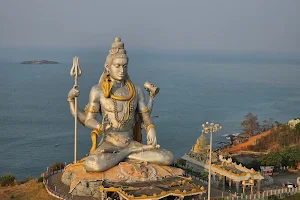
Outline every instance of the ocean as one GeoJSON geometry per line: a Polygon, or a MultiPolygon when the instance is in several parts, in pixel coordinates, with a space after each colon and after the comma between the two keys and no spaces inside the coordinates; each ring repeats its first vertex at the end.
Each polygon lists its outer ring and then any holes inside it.
{"type": "MultiPolygon", "coordinates": [[[[217,147],[226,140],[222,135],[241,132],[240,122],[249,111],[258,116],[260,122],[270,118],[283,123],[294,117],[300,117],[300,78],[300,61],[291,56],[289,60],[275,55],[262,56],[258,53],[244,56],[240,54],[217,54],[200,52],[196,53],[184,52],[149,52],[140,50],[129,53],[129,74],[132,81],[142,87],[145,81],[149,81],[161,88],[155,100],[152,115],[160,117],[153,119],[157,129],[157,139],[162,148],[172,151],[177,158],[188,152],[201,134],[201,125],[207,121],[221,124],[223,129],[213,134],[213,148],[217,147]]],[[[82,109],[87,104],[89,91],[92,86],[97,84],[103,69],[106,51],[94,49],[0,49],[0,175],[10,172],[20,180],[27,176],[37,177],[50,165],[56,162],[73,162],[74,120],[70,114],[67,99],[68,92],[75,82],[69,73],[72,64],[72,56],[79,56],[82,75],[79,79],[80,94],[78,106],[82,109]],[[56,65],[23,65],[18,63],[25,60],[38,60],[40,59],[54,60],[61,63],[56,65]]],[[[78,124],[78,160],[90,151],[90,130],[78,124]]]]}

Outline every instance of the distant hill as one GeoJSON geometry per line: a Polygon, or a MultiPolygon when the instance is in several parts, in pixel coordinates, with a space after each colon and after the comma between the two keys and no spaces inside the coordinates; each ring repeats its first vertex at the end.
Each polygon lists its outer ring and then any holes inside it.
{"type": "Polygon", "coordinates": [[[264,152],[273,152],[278,150],[284,147],[287,147],[300,146],[300,133],[297,129],[293,128],[291,128],[287,125],[282,125],[278,127],[275,127],[271,129],[249,138],[248,141],[238,144],[229,148],[221,150],[224,152],[228,152],[235,153],[239,151],[243,151],[264,152]]]}
{"type": "Polygon", "coordinates": [[[24,61],[20,63],[22,64],[59,64],[59,63],[55,61],[41,60],[34,60],[30,61],[24,61]]]}
{"type": "MultiPolygon", "coordinates": [[[[225,148],[221,150],[224,152],[236,152],[244,150],[249,150],[249,146],[251,149],[251,146],[255,146],[257,141],[271,134],[271,130],[270,130],[263,132],[257,135],[249,137],[250,138],[246,141],[242,143],[240,143],[236,145],[231,146],[230,148],[225,148]]],[[[266,150],[265,148],[264,150],[266,150]]]]}
{"type": "Polygon", "coordinates": [[[285,124],[275,128],[271,129],[269,134],[255,141],[252,146],[249,146],[248,149],[252,151],[276,151],[281,149],[285,147],[289,147],[300,146],[300,131],[295,128],[292,128],[286,124],[285,124]]]}

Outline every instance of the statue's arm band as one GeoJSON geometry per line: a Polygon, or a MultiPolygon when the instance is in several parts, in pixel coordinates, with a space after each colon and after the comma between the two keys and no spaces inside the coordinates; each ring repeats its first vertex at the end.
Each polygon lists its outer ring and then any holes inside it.
{"type": "Polygon", "coordinates": [[[89,110],[89,104],[87,104],[84,109],[84,112],[94,113],[98,113],[98,112],[95,107],[96,106],[92,106],[89,110]]]}
{"type": "Polygon", "coordinates": [[[145,128],[147,132],[149,131],[151,127],[155,128],[155,125],[151,124],[150,124],[145,128]]]}
{"type": "Polygon", "coordinates": [[[149,112],[149,110],[147,106],[139,112],[140,114],[149,112]]]}

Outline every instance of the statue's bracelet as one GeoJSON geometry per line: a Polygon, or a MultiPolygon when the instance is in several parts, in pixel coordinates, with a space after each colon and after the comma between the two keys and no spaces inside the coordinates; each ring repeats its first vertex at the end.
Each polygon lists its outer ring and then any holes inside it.
{"type": "Polygon", "coordinates": [[[147,133],[149,131],[151,127],[155,128],[155,125],[151,124],[149,124],[146,128],[147,133]]]}
{"type": "Polygon", "coordinates": [[[143,110],[139,112],[141,114],[149,112],[149,110],[147,106],[143,109],[143,110]]]}
{"type": "Polygon", "coordinates": [[[67,98],[68,103],[69,102],[73,102],[75,100],[71,98],[67,98]]]}
{"type": "Polygon", "coordinates": [[[153,98],[155,98],[155,94],[151,92],[149,92],[149,96],[153,98]]]}

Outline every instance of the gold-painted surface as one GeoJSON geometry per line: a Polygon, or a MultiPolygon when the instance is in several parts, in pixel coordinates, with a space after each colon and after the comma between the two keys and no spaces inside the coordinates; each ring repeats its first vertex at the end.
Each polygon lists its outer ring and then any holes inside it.
{"type": "MultiPolygon", "coordinates": [[[[120,178],[118,175],[119,168],[120,166],[118,165],[110,169],[103,172],[86,172],[83,165],[84,161],[83,158],[79,163],[71,164],[65,167],[64,172],[66,172],[71,173],[73,178],[72,179],[70,187],[70,192],[74,191],[73,190],[82,180],[87,181],[94,181],[105,180],[111,182],[117,183],[126,182],[127,180],[128,179],[120,178]]],[[[168,166],[163,166],[155,164],[153,164],[147,163],[150,165],[155,168],[157,175],[158,178],[162,179],[165,177],[175,177],[180,176],[183,172],[181,169],[175,168],[168,166]]],[[[123,188],[124,190],[129,191],[138,190],[138,188],[130,187],[126,187],[128,188],[123,188]]]]}
{"type": "Polygon", "coordinates": [[[145,107],[142,111],[138,112],[142,114],[142,113],[146,113],[150,111],[149,110],[148,107],[145,107]]]}
{"type": "Polygon", "coordinates": [[[97,130],[93,130],[97,135],[101,134],[105,134],[103,133],[105,132],[101,131],[102,127],[102,125],[99,125],[98,129],[97,130]]]}
{"type": "Polygon", "coordinates": [[[127,79],[125,82],[126,86],[127,85],[129,89],[129,95],[127,97],[117,96],[110,93],[110,97],[113,99],[120,101],[127,101],[131,99],[133,99],[135,93],[133,84],[127,79]]]}
{"type": "Polygon", "coordinates": [[[104,79],[100,82],[100,83],[102,90],[102,91],[104,95],[104,97],[108,98],[110,96],[110,92],[113,85],[112,81],[107,78],[106,78],[104,79]]]}
{"type": "Polygon", "coordinates": [[[151,92],[149,92],[149,96],[151,97],[155,97],[155,94],[151,92]]]}
{"type": "Polygon", "coordinates": [[[155,125],[151,124],[150,124],[145,128],[147,132],[149,131],[151,127],[155,128],[155,125]]]}
{"type": "Polygon", "coordinates": [[[186,196],[196,195],[205,193],[204,187],[198,188],[193,184],[189,184],[186,186],[192,187],[192,189],[180,191],[179,189],[172,190],[166,191],[162,191],[162,192],[158,194],[154,193],[151,195],[142,194],[137,196],[134,196],[136,195],[126,193],[127,190],[125,188],[121,187],[110,187],[106,188],[102,186],[99,187],[100,192],[101,191],[110,192],[116,192],[120,195],[128,199],[160,199],[164,198],[168,196],[177,196],[182,198],[186,196]]]}
{"type": "Polygon", "coordinates": [[[261,173],[254,171],[243,172],[241,173],[236,173],[230,170],[227,170],[222,167],[222,165],[220,165],[212,164],[212,166],[218,169],[233,175],[238,176],[246,176],[248,173],[252,175],[257,175],[261,173]]]}
{"type": "Polygon", "coordinates": [[[78,162],[76,163],[72,163],[67,165],[64,169],[65,172],[68,168],[70,168],[78,166],[83,166],[83,162],[78,162]]]}
{"type": "Polygon", "coordinates": [[[88,105],[85,105],[84,111],[85,113],[89,110],[88,109],[89,104],[87,104],[88,105]]]}
{"type": "MultiPolygon", "coordinates": [[[[133,83],[128,79],[126,79],[125,83],[129,89],[129,93],[127,97],[117,96],[110,93],[109,93],[108,97],[109,97],[114,100],[121,101],[127,101],[126,103],[126,107],[128,111],[130,111],[130,105],[133,100],[134,100],[135,96],[135,91],[133,83]]],[[[129,119],[131,113],[130,112],[127,112],[124,121],[125,119],[125,121],[129,119]]],[[[132,110],[131,112],[133,112],[132,110]]]]}
{"type": "Polygon", "coordinates": [[[90,155],[96,150],[97,146],[97,139],[99,132],[98,130],[93,130],[90,135],[91,137],[91,139],[92,145],[89,153],[90,155]]]}
{"type": "Polygon", "coordinates": [[[74,102],[74,99],[68,98],[67,97],[67,101],[70,102],[74,102]]]}
{"type": "Polygon", "coordinates": [[[82,158],[79,162],[78,160],[78,163],[84,164],[83,163],[86,159],[88,157],[86,157],[82,158]]]}
{"type": "Polygon", "coordinates": [[[202,133],[200,137],[198,138],[196,142],[193,146],[192,148],[192,152],[197,153],[205,153],[209,148],[209,146],[207,144],[207,140],[203,133],[202,133]]]}
{"type": "Polygon", "coordinates": [[[87,104],[84,109],[85,114],[86,113],[88,112],[93,113],[98,113],[98,112],[95,107],[96,106],[92,106],[91,110],[89,110],[89,104],[87,104]]]}

